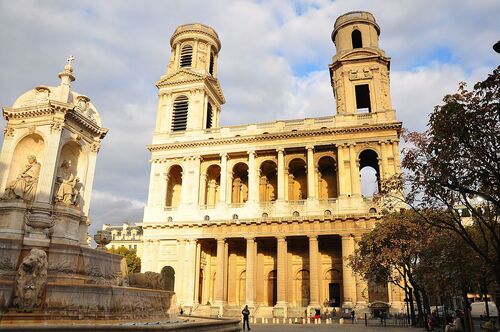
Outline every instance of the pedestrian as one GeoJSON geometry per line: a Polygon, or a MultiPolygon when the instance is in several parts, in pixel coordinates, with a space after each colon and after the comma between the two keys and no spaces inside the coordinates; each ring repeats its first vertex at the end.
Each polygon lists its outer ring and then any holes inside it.
{"type": "Polygon", "coordinates": [[[245,323],[246,321],[246,326],[248,331],[251,330],[249,326],[249,318],[250,312],[248,308],[248,305],[245,305],[244,309],[242,310],[243,320],[243,330],[245,330],[245,323]]]}
{"type": "Polygon", "coordinates": [[[461,319],[456,313],[453,313],[453,322],[449,324],[447,324],[445,328],[445,332],[456,331],[463,331],[463,327],[461,319]]]}
{"type": "Polygon", "coordinates": [[[354,324],[356,320],[356,315],[355,310],[352,310],[351,313],[351,320],[352,324],[354,324]]]}

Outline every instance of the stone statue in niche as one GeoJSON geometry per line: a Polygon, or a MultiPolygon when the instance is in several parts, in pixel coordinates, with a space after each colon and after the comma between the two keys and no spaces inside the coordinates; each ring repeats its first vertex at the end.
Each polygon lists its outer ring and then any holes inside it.
{"type": "Polygon", "coordinates": [[[41,305],[43,292],[47,282],[47,269],[48,265],[46,253],[42,250],[38,249],[31,249],[29,255],[25,257],[19,267],[16,275],[13,305],[20,310],[28,312],[41,305]]]}
{"type": "Polygon", "coordinates": [[[73,205],[77,205],[79,196],[79,192],[81,185],[79,182],[79,178],[75,177],[71,170],[71,160],[64,160],[60,167],[58,176],[56,182],[58,186],[55,197],[55,202],[60,202],[68,206],[73,205]]]}
{"type": "Polygon", "coordinates": [[[41,166],[34,155],[27,156],[28,162],[24,169],[10,185],[6,189],[4,195],[1,199],[23,199],[26,201],[33,201],[36,191],[37,184],[41,166]]]}

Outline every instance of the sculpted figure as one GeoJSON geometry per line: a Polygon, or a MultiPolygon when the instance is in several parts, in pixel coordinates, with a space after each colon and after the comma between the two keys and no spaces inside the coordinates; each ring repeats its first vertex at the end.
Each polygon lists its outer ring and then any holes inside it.
{"type": "Polygon", "coordinates": [[[47,282],[47,267],[48,265],[46,253],[42,250],[38,249],[31,249],[30,253],[23,260],[17,271],[14,298],[13,303],[18,309],[29,312],[34,308],[40,306],[42,301],[42,295],[47,282]]]}
{"type": "Polygon", "coordinates": [[[60,167],[59,174],[56,181],[59,184],[55,199],[56,202],[61,202],[69,206],[74,202],[75,188],[78,179],[71,173],[71,161],[67,160],[64,160],[60,167]]]}
{"type": "Polygon", "coordinates": [[[27,156],[28,162],[24,169],[18,176],[6,189],[4,194],[3,199],[15,199],[19,198],[23,199],[27,201],[32,201],[34,198],[41,166],[34,155],[27,156]]]}
{"type": "Polygon", "coordinates": [[[162,274],[148,271],[144,273],[132,273],[128,274],[128,282],[129,286],[134,287],[140,288],[157,289],[164,289],[163,284],[163,279],[162,274]]]}

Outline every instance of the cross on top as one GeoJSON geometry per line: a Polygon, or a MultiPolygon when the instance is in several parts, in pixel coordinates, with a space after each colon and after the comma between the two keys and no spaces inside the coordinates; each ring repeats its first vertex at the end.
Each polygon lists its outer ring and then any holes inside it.
{"type": "Polygon", "coordinates": [[[73,60],[74,62],[75,58],[75,57],[71,55],[70,55],[68,59],[67,58],[68,65],[72,66],[71,65],[73,60]]]}

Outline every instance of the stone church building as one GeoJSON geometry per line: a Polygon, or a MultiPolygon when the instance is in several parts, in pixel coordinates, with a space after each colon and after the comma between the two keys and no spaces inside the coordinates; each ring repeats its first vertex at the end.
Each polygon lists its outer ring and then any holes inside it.
{"type": "Polygon", "coordinates": [[[336,110],[332,101],[332,116],[221,127],[220,120],[225,99],[218,77],[218,58],[222,44],[213,28],[200,24],[179,25],[171,37],[171,55],[167,70],[156,84],[159,98],[156,122],[152,144],[147,147],[151,153],[151,170],[148,201],[144,213],[142,241],[139,251],[143,271],[161,272],[167,266],[175,270],[175,289],[178,304],[198,315],[240,315],[242,305],[248,304],[256,317],[300,317],[307,310],[326,307],[355,308],[368,311],[383,303],[397,312],[403,303],[402,293],[392,285],[372,285],[353,273],[347,259],[354,251],[361,236],[381,221],[380,208],[371,198],[362,195],[361,170],[369,166],[374,171],[378,182],[400,171],[398,142],[401,129],[391,102],[390,85],[390,58],[379,47],[380,28],[372,14],[365,12],[351,12],[337,18],[331,37],[337,49],[329,68],[336,110]]]}

